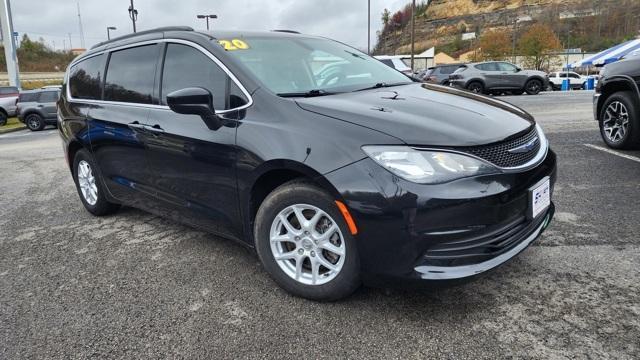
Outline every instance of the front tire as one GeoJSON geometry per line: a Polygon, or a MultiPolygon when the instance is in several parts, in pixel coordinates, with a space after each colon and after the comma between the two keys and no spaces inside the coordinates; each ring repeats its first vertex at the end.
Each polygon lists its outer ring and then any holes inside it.
{"type": "Polygon", "coordinates": [[[483,84],[477,81],[473,81],[467,85],[467,90],[474,93],[479,94],[484,94],[485,90],[483,84]]]}
{"type": "Polygon", "coordinates": [[[536,79],[530,79],[525,85],[525,90],[528,95],[535,95],[539,94],[542,90],[543,85],[541,81],[536,79]]]}
{"type": "Polygon", "coordinates": [[[282,185],[269,194],[260,207],[256,216],[254,228],[255,244],[258,255],[265,269],[279,286],[294,295],[317,301],[331,301],[343,298],[351,294],[360,286],[359,259],[355,241],[341,213],[333,199],[327,192],[308,182],[302,181],[294,181],[282,185]]]}
{"type": "Polygon", "coordinates": [[[115,212],[119,209],[120,205],[109,202],[105,196],[105,190],[95,164],[92,157],[88,151],[81,149],[76,154],[74,158],[73,169],[73,176],[79,196],[83,204],[87,211],[96,216],[104,216],[115,212]]]}
{"type": "Polygon", "coordinates": [[[640,146],[640,110],[634,93],[629,91],[614,93],[614,94],[607,99],[602,108],[599,120],[600,129],[602,138],[609,147],[617,149],[633,149],[640,146]]]}
{"type": "Polygon", "coordinates": [[[29,130],[34,131],[38,131],[42,130],[45,126],[44,119],[38,114],[33,113],[26,116],[25,121],[25,123],[29,129],[29,130]]]}

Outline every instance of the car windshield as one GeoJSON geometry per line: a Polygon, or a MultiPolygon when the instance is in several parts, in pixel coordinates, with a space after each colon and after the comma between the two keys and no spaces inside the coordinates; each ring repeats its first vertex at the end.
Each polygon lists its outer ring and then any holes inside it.
{"type": "Polygon", "coordinates": [[[373,58],[357,50],[337,42],[320,38],[288,37],[277,38],[265,36],[257,37],[245,37],[241,39],[219,40],[231,56],[236,58],[271,91],[280,95],[324,95],[339,92],[345,92],[374,87],[388,86],[413,82],[408,77],[373,58]]]}

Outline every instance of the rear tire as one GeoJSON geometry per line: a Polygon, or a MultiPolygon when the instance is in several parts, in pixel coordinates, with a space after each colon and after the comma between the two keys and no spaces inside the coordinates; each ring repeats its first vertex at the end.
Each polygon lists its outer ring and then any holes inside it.
{"type": "Polygon", "coordinates": [[[531,95],[535,95],[539,94],[542,90],[543,85],[541,81],[537,79],[530,79],[525,85],[525,90],[527,94],[531,95]]]}
{"type": "Polygon", "coordinates": [[[6,125],[8,118],[6,114],[4,112],[0,111],[0,126],[2,126],[6,125]]]}
{"type": "Polygon", "coordinates": [[[475,81],[473,81],[467,85],[467,90],[474,93],[479,94],[484,94],[485,92],[484,86],[481,82],[475,81]]]}
{"type": "Polygon", "coordinates": [[[45,124],[44,120],[39,114],[33,113],[28,115],[27,115],[25,119],[25,123],[29,129],[29,130],[34,131],[38,131],[42,130],[45,126],[45,124]]]}
{"type": "Polygon", "coordinates": [[[634,93],[630,91],[621,91],[613,94],[606,100],[602,108],[599,118],[599,122],[601,135],[605,143],[610,147],[616,149],[634,149],[640,147],[640,107],[634,93]]]}
{"type": "Polygon", "coordinates": [[[120,208],[120,204],[115,204],[108,201],[105,196],[106,192],[94,161],[92,157],[88,151],[81,149],[75,154],[73,165],[73,176],[79,196],[83,204],[87,211],[96,216],[102,216],[114,213],[120,208]]]}
{"type": "Polygon", "coordinates": [[[254,228],[255,245],[259,258],[267,272],[279,286],[296,296],[318,301],[331,301],[343,298],[353,293],[361,284],[358,252],[355,242],[343,217],[331,195],[309,182],[295,180],[280,186],[267,196],[257,212],[254,228]]]}

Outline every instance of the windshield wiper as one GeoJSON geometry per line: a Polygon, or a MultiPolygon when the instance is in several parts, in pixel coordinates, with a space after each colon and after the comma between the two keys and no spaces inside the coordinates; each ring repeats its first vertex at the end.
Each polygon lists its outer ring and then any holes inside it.
{"type": "Polygon", "coordinates": [[[372,86],[367,87],[355,90],[352,92],[356,92],[374,89],[391,87],[404,85],[409,84],[411,84],[411,82],[404,82],[390,83],[381,82],[377,83],[372,86]]]}
{"type": "Polygon", "coordinates": [[[300,92],[280,93],[276,94],[281,97],[314,97],[330,95],[336,94],[336,92],[329,92],[325,90],[319,89],[315,89],[304,92],[300,92]]]}

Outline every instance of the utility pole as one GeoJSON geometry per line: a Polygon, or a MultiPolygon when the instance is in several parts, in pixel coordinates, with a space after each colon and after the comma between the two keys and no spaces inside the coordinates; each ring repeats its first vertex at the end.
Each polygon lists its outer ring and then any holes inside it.
{"type": "Polygon", "coordinates": [[[414,71],[414,60],[415,38],[415,0],[412,0],[411,15],[411,69],[413,73],[414,71]]]}
{"type": "Polygon", "coordinates": [[[371,55],[371,48],[370,50],[371,44],[370,45],[371,29],[371,0],[368,0],[368,6],[367,29],[368,27],[367,36],[368,34],[367,41],[367,54],[371,55]]]}
{"type": "Polygon", "coordinates": [[[514,21],[514,25],[513,38],[512,43],[513,41],[512,48],[512,60],[513,64],[516,64],[516,45],[517,31],[518,23],[518,19],[517,17],[514,21]]]}
{"type": "Polygon", "coordinates": [[[81,46],[84,50],[85,46],[85,41],[82,23],[81,16],[80,12],[79,1],[77,3],[77,7],[79,27],[80,37],[81,42],[81,46]]]}
{"type": "Polygon", "coordinates": [[[213,14],[209,15],[198,14],[197,17],[199,19],[206,19],[206,28],[208,32],[209,30],[209,19],[217,19],[217,15],[213,14]]]}
{"type": "Polygon", "coordinates": [[[71,49],[73,48],[72,43],[71,33],[68,33],[69,41],[69,48],[71,49]]]}
{"type": "Polygon", "coordinates": [[[136,33],[136,24],[138,13],[138,11],[134,6],[133,0],[130,0],[130,7],[128,8],[129,16],[132,21],[133,27],[133,32],[136,33]]]}
{"type": "Polygon", "coordinates": [[[9,0],[0,0],[0,26],[2,31],[5,56],[7,68],[9,83],[11,86],[20,87],[19,71],[18,66],[18,61],[16,51],[16,41],[13,35],[14,33],[13,29],[11,9],[9,0]]]}

